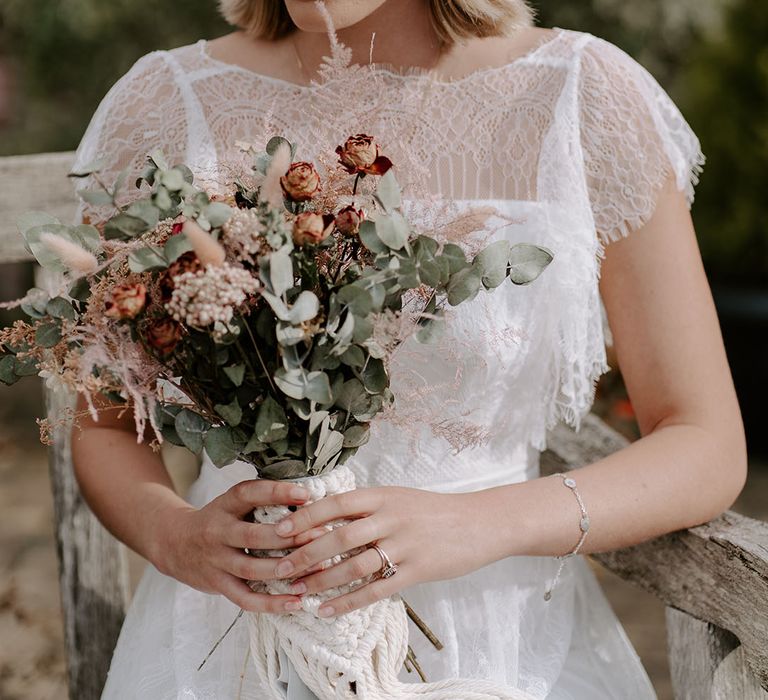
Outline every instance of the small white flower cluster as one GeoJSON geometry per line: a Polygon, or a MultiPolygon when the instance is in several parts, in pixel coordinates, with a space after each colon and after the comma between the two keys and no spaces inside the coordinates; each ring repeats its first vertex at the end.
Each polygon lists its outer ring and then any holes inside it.
{"type": "Polygon", "coordinates": [[[255,209],[240,209],[229,218],[222,228],[223,237],[226,247],[235,255],[238,260],[252,262],[268,248],[263,236],[264,230],[264,225],[255,209]]]}
{"type": "Polygon", "coordinates": [[[234,314],[234,310],[244,302],[249,294],[254,294],[258,289],[260,282],[246,270],[227,263],[220,266],[210,266],[202,270],[185,272],[173,278],[174,287],[167,309],[174,319],[191,327],[199,328],[214,325],[214,336],[219,338],[231,331],[229,324],[234,314]]]}

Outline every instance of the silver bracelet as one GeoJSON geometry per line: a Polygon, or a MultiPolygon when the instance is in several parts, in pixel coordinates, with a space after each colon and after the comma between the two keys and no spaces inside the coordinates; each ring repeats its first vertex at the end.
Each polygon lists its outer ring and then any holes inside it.
{"type": "Polygon", "coordinates": [[[560,561],[557,571],[549,588],[545,591],[544,598],[545,601],[550,600],[552,592],[560,576],[565,560],[577,554],[581,547],[586,537],[590,524],[585,505],[577,488],[576,482],[572,477],[562,473],[556,473],[552,476],[560,476],[563,480],[563,484],[572,491],[578,502],[581,512],[581,516],[579,525],[581,533],[580,539],[572,551],[564,555],[557,556],[560,561]]]}

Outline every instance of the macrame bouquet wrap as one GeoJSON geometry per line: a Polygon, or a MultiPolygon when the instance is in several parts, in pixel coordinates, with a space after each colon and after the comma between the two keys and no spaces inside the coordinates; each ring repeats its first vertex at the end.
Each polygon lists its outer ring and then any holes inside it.
{"type": "MultiPolygon", "coordinates": [[[[506,690],[486,681],[454,679],[431,683],[403,683],[397,679],[408,651],[408,616],[401,598],[395,596],[351,612],[329,618],[318,618],[317,611],[325,601],[345,593],[367,581],[362,581],[302,597],[302,610],[289,614],[250,613],[248,617],[251,652],[262,685],[271,691],[270,700],[285,700],[285,691],[281,682],[280,649],[284,652],[307,687],[321,700],[394,700],[400,698],[426,698],[436,700],[531,700],[532,696],[522,691],[506,690]]],[[[342,465],[330,472],[298,481],[312,494],[307,503],[355,489],[355,476],[348,466],[342,465]]],[[[290,513],[286,506],[265,506],[253,510],[254,520],[259,523],[276,523],[290,513]]],[[[256,590],[276,594],[289,593],[290,580],[275,580],[251,585],[256,590]]],[[[359,548],[327,561],[328,567],[363,550],[359,548]]],[[[258,556],[284,556],[289,550],[260,550],[258,556]]],[[[341,520],[328,525],[329,529],[342,526],[347,521],[341,520]]]]}

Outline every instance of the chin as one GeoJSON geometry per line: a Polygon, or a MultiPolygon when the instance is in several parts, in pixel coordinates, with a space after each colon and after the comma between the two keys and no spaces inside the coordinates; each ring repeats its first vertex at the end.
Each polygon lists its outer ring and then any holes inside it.
{"type": "MultiPolygon", "coordinates": [[[[386,0],[325,0],[325,5],[331,17],[335,30],[340,30],[353,25],[362,20],[383,5],[386,0]]],[[[314,0],[284,0],[286,8],[296,26],[302,31],[321,32],[327,31],[324,19],[316,7],[314,0]]]]}

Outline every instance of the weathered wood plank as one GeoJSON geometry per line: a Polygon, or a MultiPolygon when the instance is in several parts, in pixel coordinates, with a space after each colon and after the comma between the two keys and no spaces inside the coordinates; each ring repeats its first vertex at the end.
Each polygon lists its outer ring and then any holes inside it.
{"type": "MultiPolygon", "coordinates": [[[[748,665],[763,687],[768,690],[768,524],[729,511],[709,523],[686,530],[681,530],[629,548],[591,555],[601,564],[621,577],[651,592],[667,604],[730,632],[739,639],[748,665]]],[[[591,414],[578,434],[562,425],[552,431],[547,452],[542,455],[542,472],[562,471],[598,460],[626,444],[626,440],[591,414]]]]}
{"type": "Polygon", "coordinates": [[[668,649],[673,690],[676,700],[728,700],[735,697],[741,700],[767,700],[768,692],[762,689],[746,663],[743,649],[735,635],[710,623],[701,621],[677,609],[668,607],[666,611],[668,649]]]}
{"type": "Polygon", "coordinates": [[[95,700],[100,698],[114,647],[122,625],[129,598],[128,568],[124,549],[101,525],[83,501],[73,471],[70,446],[70,423],[61,420],[75,403],[72,394],[46,391],[46,401],[49,418],[60,423],[53,431],[54,443],[49,450],[49,463],[54,501],[55,535],[60,568],[60,586],[64,623],[70,699],[95,700]]]}
{"type": "Polygon", "coordinates": [[[31,259],[24,247],[24,243],[16,228],[15,221],[20,214],[31,209],[43,209],[65,223],[72,223],[76,212],[75,185],[67,176],[73,162],[74,152],[65,152],[5,157],[0,158],[0,262],[5,263],[31,259]]]}

